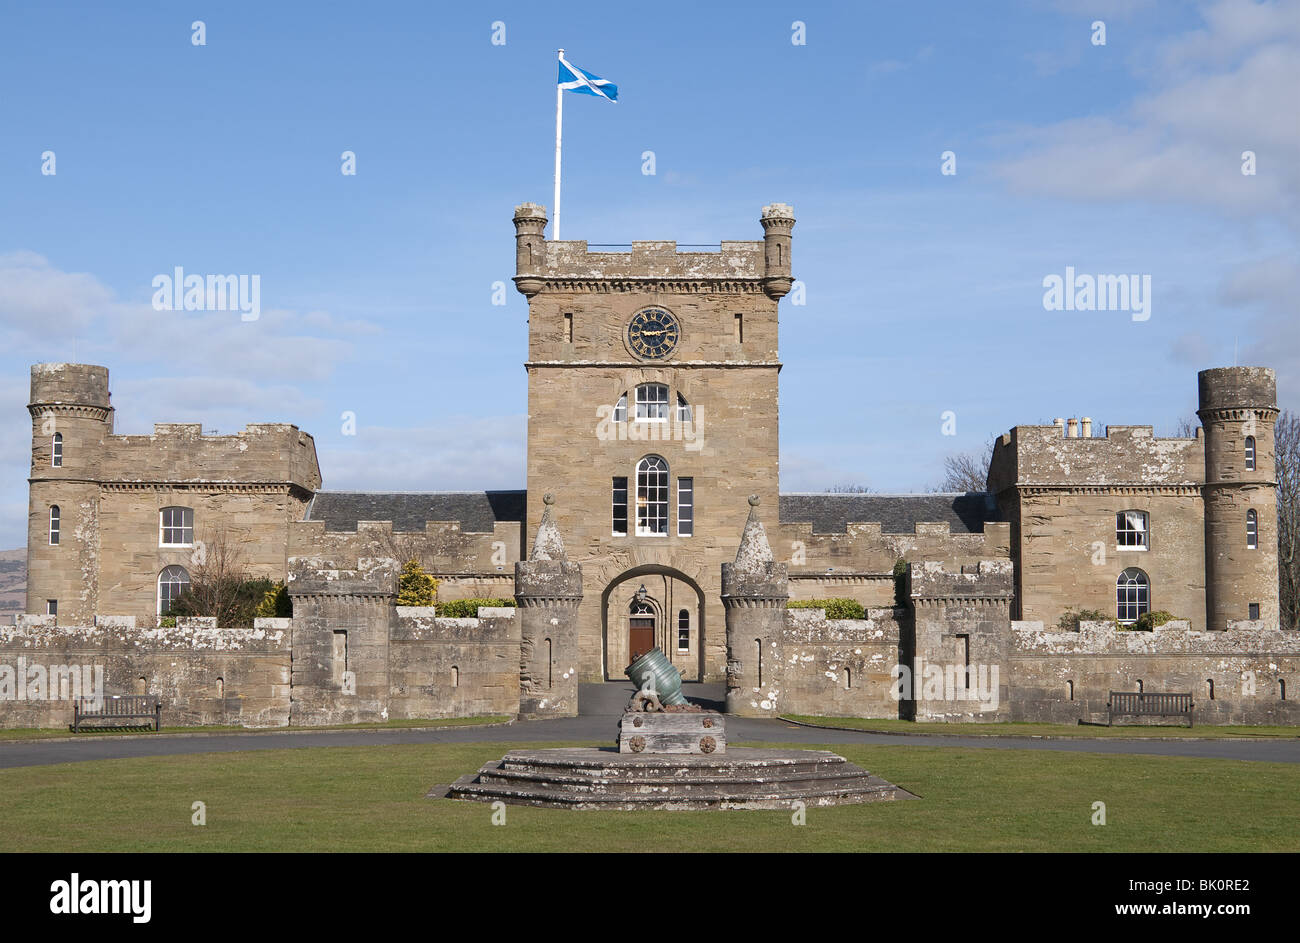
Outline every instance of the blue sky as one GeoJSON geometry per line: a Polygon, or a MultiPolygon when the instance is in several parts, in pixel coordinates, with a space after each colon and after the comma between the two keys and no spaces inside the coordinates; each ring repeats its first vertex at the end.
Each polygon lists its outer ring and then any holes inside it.
{"type": "Polygon", "coordinates": [[[292,421],[315,435],[326,487],[415,490],[522,486],[524,480],[526,301],[511,289],[505,306],[492,306],[492,283],[513,275],[512,206],[552,200],[555,53],[620,85],[618,105],[572,94],[565,98],[564,237],[607,243],[663,238],[695,243],[760,238],[759,207],[778,200],[795,206],[794,266],[808,303],[782,302],[782,488],[790,492],[858,482],[883,491],[925,490],[940,481],[942,460],[1014,425],[1089,414],[1097,424],[1153,423],[1165,435],[1195,409],[1195,370],[1239,361],[1277,367],[1283,406],[1300,406],[1300,266],[1296,227],[1300,214],[1300,3],[1219,2],[799,3],[576,5],[290,4],[8,4],[0,15],[0,547],[25,541],[28,367],[37,361],[88,361],[110,367],[119,432],[149,432],[154,421],[195,421],[227,433],[250,421],[292,421]],[[1071,265],[1080,272],[1150,274],[1152,317],[1139,323],[1122,311],[1044,311],[1042,279],[1071,265]],[[260,274],[262,314],[153,311],[151,279],[180,264],[187,272],[260,274]],[[1256,151],[1257,174],[1241,174],[1241,151],[1256,151]],[[356,153],[357,175],[340,174],[342,151],[356,153]],[[941,414],[956,412],[957,436],[941,435],[941,414]],[[191,44],[191,21],[205,22],[206,46],[191,44]],[[957,174],[940,174],[943,151],[956,152],[957,174]],[[343,411],[356,412],[357,435],[343,435],[343,411]],[[644,150],[655,151],[656,175],[641,174],[644,150]],[[1093,45],[1093,20],[1106,22],[1106,45],[1093,45]],[[54,151],[57,174],[42,175],[42,152],[54,151]],[[505,22],[505,45],[492,45],[493,21],[505,22]],[[793,22],[805,23],[806,45],[791,43],[793,22]]]}

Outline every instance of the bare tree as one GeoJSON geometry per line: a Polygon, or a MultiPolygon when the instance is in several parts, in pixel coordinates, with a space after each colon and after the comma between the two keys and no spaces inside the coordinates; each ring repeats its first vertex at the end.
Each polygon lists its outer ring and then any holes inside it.
{"type": "MultiPolygon", "coordinates": [[[[227,627],[241,623],[240,609],[248,590],[244,588],[248,581],[248,574],[241,550],[224,525],[219,524],[206,530],[196,543],[190,559],[190,585],[171,606],[168,615],[216,616],[218,626],[227,627]]],[[[260,594],[253,604],[260,600],[260,594]]]]}
{"type": "Polygon", "coordinates": [[[1176,430],[1175,436],[1181,438],[1194,438],[1200,425],[1199,418],[1193,415],[1180,418],[1176,430]]]}
{"type": "Polygon", "coordinates": [[[1278,525],[1278,550],[1280,609],[1280,627],[1290,629],[1300,628],[1300,417],[1287,409],[1281,413],[1275,425],[1275,453],[1277,481],[1278,525]]]}
{"type": "Polygon", "coordinates": [[[944,460],[944,478],[935,490],[943,492],[982,492],[986,490],[988,473],[997,436],[991,436],[982,449],[948,455],[944,460]]]}
{"type": "Polygon", "coordinates": [[[873,493],[873,489],[868,486],[861,484],[841,484],[830,487],[827,493],[850,494],[864,494],[873,493]]]}

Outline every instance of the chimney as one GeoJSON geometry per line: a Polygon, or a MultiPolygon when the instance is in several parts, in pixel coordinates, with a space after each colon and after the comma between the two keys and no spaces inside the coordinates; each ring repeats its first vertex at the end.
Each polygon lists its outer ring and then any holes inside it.
{"type": "Polygon", "coordinates": [[[1078,437],[1078,419],[1071,417],[1073,418],[1068,419],[1067,428],[1067,437],[1073,438],[1078,437]]]}
{"type": "Polygon", "coordinates": [[[1092,438],[1092,421],[1090,417],[1083,417],[1081,420],[1081,435],[1085,438],[1092,438]]]}
{"type": "Polygon", "coordinates": [[[1064,436],[1065,421],[1063,418],[1054,418],[1053,423],[1061,432],[1064,436]]]}

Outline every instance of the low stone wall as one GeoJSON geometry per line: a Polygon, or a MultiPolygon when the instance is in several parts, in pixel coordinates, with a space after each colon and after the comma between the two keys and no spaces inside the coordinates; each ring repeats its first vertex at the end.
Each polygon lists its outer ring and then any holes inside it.
{"type": "Polygon", "coordinates": [[[892,695],[894,666],[901,662],[899,625],[893,609],[870,609],[866,620],[828,620],[823,609],[786,609],[784,624],[767,662],[772,673],[757,693],[774,702],[773,713],[876,718],[898,718],[900,703],[892,695]]]}
{"type": "Polygon", "coordinates": [[[392,718],[435,718],[492,715],[514,716],[520,709],[520,622],[514,608],[479,608],[479,618],[435,618],[433,608],[397,607],[397,624],[392,633],[389,652],[390,697],[389,711],[392,718]]]}
{"type": "Polygon", "coordinates": [[[1175,620],[1150,632],[1118,630],[1113,623],[1081,623],[1079,632],[1045,630],[1041,622],[1013,622],[1009,657],[1012,720],[1063,723],[1106,720],[1108,692],[1143,690],[1150,692],[1193,693],[1196,724],[1300,724],[1300,633],[1263,627],[1256,623],[1238,623],[1230,631],[1196,632],[1185,622],[1175,620]]]}
{"type": "Polygon", "coordinates": [[[96,680],[102,678],[102,694],[156,694],[163,702],[163,724],[177,726],[211,724],[258,726],[288,725],[290,697],[289,619],[257,619],[253,628],[216,628],[211,619],[180,619],[176,628],[138,628],[133,617],[100,616],[90,626],[59,626],[49,616],[17,616],[13,626],[0,626],[0,727],[64,727],[73,721],[73,695],[93,696],[96,680]],[[68,668],[75,670],[80,690],[76,690],[68,668]],[[20,670],[26,674],[21,685],[17,677],[20,670]]]}

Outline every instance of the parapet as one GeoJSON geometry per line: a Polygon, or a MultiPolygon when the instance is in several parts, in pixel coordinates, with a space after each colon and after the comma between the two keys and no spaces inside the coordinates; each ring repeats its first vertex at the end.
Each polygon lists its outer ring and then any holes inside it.
{"type": "Polygon", "coordinates": [[[1270,368],[1241,366],[1208,369],[1198,372],[1199,411],[1228,410],[1248,408],[1265,409],[1277,409],[1276,372],[1270,368]]]}
{"type": "Polygon", "coordinates": [[[1059,486],[1073,487],[1127,485],[1166,485],[1195,486],[1204,476],[1204,442],[1203,438],[1157,438],[1149,425],[1107,426],[1104,436],[1067,436],[1059,425],[1017,426],[996,441],[989,476],[989,489],[996,493],[1012,486],[1059,486]]]}
{"type": "Polygon", "coordinates": [[[1014,594],[1014,563],[1010,560],[981,560],[976,564],[950,568],[940,562],[928,561],[910,564],[908,570],[908,595],[914,599],[1010,599],[1014,594]]]}
{"type": "Polygon", "coordinates": [[[30,404],[35,405],[69,405],[88,406],[106,410],[111,408],[107,367],[84,364],[60,363],[40,363],[31,366],[30,404]]]}

